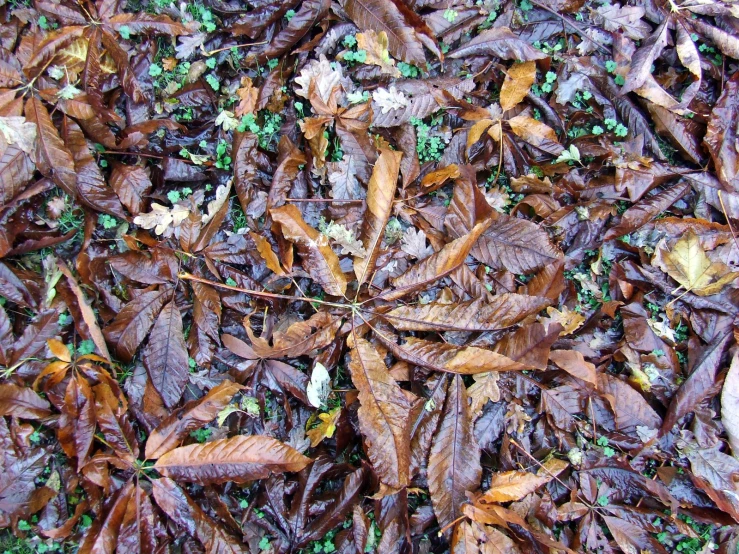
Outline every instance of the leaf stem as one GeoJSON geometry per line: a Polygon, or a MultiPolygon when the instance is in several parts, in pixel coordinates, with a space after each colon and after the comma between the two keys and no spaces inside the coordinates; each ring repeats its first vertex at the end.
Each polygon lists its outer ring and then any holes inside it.
{"type": "Polygon", "coordinates": [[[352,306],[344,304],[331,302],[313,298],[301,296],[292,296],[253,290],[225,284],[215,281],[198,277],[186,272],[182,272],[177,276],[181,279],[199,282],[205,284],[215,287],[243,293],[262,298],[278,299],[282,299],[290,301],[301,301],[329,306],[348,310],[352,310],[352,306]]]}

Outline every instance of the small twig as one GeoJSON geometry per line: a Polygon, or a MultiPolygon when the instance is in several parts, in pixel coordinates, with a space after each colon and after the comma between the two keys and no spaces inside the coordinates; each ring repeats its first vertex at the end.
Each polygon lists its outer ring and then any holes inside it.
{"type": "Polygon", "coordinates": [[[360,204],[366,202],[363,200],[341,199],[323,198],[315,198],[311,199],[305,198],[287,198],[285,202],[302,203],[306,202],[327,203],[337,203],[356,204],[360,204]]]}
{"type": "Polygon", "coordinates": [[[579,33],[581,37],[591,42],[601,49],[605,54],[610,54],[610,50],[605,46],[585,33],[585,30],[576,24],[570,19],[547,6],[535,0],[531,0],[531,3],[542,9],[543,9],[560,18],[567,24],[573,28],[579,33]]]}
{"type": "Polygon", "coordinates": [[[201,51],[204,56],[208,57],[220,52],[233,49],[231,48],[239,48],[253,46],[263,45],[268,43],[268,41],[260,41],[262,42],[251,43],[247,43],[225,47],[217,49],[210,51],[208,51],[201,47],[201,51]]]}
{"type": "Polygon", "coordinates": [[[731,232],[735,246],[739,252],[739,244],[737,241],[737,237],[729,216],[728,216],[723,199],[722,192],[724,191],[718,190],[718,196],[722,209],[724,217],[725,217],[731,232]]]}
{"type": "Polygon", "coordinates": [[[350,310],[352,309],[352,305],[341,304],[303,296],[292,296],[253,290],[229,285],[195,276],[184,271],[177,276],[181,279],[195,281],[215,287],[243,293],[262,298],[281,299],[292,301],[301,301],[313,303],[313,302],[324,305],[350,310]]]}

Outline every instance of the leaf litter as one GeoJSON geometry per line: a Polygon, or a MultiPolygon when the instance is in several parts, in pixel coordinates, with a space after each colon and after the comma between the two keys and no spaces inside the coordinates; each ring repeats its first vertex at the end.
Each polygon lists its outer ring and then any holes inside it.
{"type": "Polygon", "coordinates": [[[149,0],[82,2],[17,0],[0,5],[0,434],[4,453],[0,478],[0,548],[5,552],[210,552],[317,553],[737,552],[739,541],[739,364],[737,360],[739,179],[739,12],[732,3],[624,3],[507,1],[315,0],[236,2],[149,0]]]}

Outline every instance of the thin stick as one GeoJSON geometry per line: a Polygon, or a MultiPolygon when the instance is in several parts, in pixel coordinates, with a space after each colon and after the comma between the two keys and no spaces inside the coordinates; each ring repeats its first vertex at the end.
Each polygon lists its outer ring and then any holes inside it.
{"type": "Polygon", "coordinates": [[[202,48],[202,53],[207,57],[211,56],[217,53],[235,48],[240,48],[245,47],[262,45],[267,44],[268,41],[260,41],[262,42],[251,43],[247,43],[225,47],[216,50],[208,51],[202,48]]]}
{"type": "Polygon", "coordinates": [[[356,204],[360,204],[366,202],[363,200],[341,199],[322,198],[306,199],[297,198],[299,199],[290,198],[285,199],[287,202],[300,203],[314,202],[319,203],[337,203],[356,204]]]}
{"type": "Polygon", "coordinates": [[[318,299],[300,296],[291,296],[247,289],[228,285],[207,279],[201,278],[185,272],[178,274],[179,279],[194,281],[215,287],[243,293],[262,298],[279,299],[294,301],[314,302],[324,305],[350,310],[352,309],[352,306],[344,304],[329,302],[318,299]]]}
{"type": "Polygon", "coordinates": [[[727,213],[723,199],[722,192],[724,191],[718,190],[718,197],[722,208],[723,214],[725,217],[729,227],[732,234],[733,240],[735,245],[739,252],[739,244],[737,241],[737,237],[733,227],[730,219],[727,213]]]}

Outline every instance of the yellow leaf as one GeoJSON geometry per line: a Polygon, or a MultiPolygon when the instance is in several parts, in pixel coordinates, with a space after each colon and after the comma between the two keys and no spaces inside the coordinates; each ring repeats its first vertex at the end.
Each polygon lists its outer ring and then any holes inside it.
{"type": "Polygon", "coordinates": [[[500,104],[503,111],[507,111],[520,103],[529,91],[536,79],[536,65],[535,61],[529,61],[523,63],[515,64],[509,69],[501,89],[500,96],[500,104]]]}
{"type": "Polygon", "coordinates": [[[358,50],[364,50],[366,53],[366,59],[364,63],[368,65],[376,65],[380,67],[382,73],[397,77],[401,76],[399,70],[394,66],[395,62],[390,58],[388,50],[388,37],[385,31],[377,33],[373,30],[368,30],[361,33],[357,33],[356,37],[358,50]]]}
{"type": "Polygon", "coordinates": [[[487,372],[474,375],[472,379],[476,382],[469,387],[468,393],[472,401],[471,408],[471,412],[474,418],[477,414],[482,415],[482,409],[488,400],[497,403],[500,399],[500,391],[497,384],[500,376],[499,372],[487,372]]]}
{"type": "Polygon", "coordinates": [[[332,438],[333,435],[336,429],[336,425],[341,412],[341,408],[340,405],[327,413],[321,413],[317,415],[321,422],[317,426],[307,431],[306,435],[311,441],[311,447],[315,447],[325,438],[332,438]]]}
{"type": "Polygon", "coordinates": [[[688,229],[669,252],[662,251],[661,259],[664,271],[688,291],[692,291],[701,296],[716,294],[727,284],[734,280],[739,273],[731,272],[727,266],[720,262],[712,262],[705,253],[698,237],[693,230],[688,229]]]}
{"type": "Polygon", "coordinates": [[[539,318],[541,322],[548,326],[555,323],[560,323],[564,329],[560,332],[560,336],[564,336],[572,333],[580,327],[584,323],[585,319],[583,315],[571,310],[564,305],[561,312],[553,307],[547,307],[547,318],[539,318]]]}
{"type": "Polygon", "coordinates": [[[515,501],[523,498],[551,480],[568,467],[568,463],[556,458],[552,458],[544,463],[536,474],[523,471],[509,471],[495,474],[492,478],[490,488],[479,500],[482,504],[515,501]]]}

